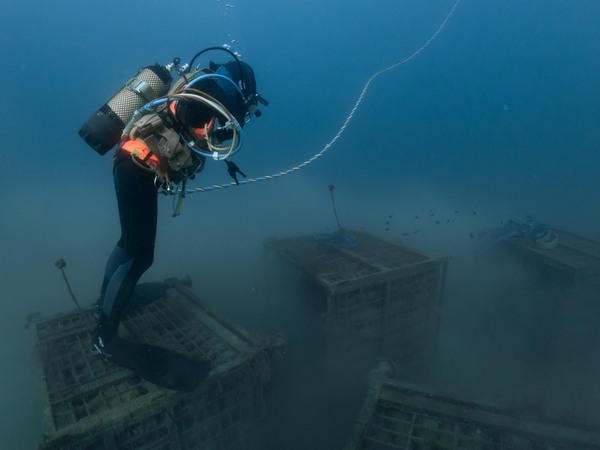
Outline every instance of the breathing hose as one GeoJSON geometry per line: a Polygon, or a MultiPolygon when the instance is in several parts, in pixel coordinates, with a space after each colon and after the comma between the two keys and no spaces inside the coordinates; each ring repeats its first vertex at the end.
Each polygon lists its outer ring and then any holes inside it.
{"type": "MultiPolygon", "coordinates": [[[[212,152],[211,157],[216,160],[223,160],[227,158],[237,151],[240,147],[242,142],[242,131],[241,127],[233,115],[222,105],[214,99],[198,91],[192,92],[183,91],[168,98],[167,102],[173,99],[179,99],[193,101],[205,104],[227,119],[226,127],[230,128],[233,133],[230,145],[220,146],[213,144],[209,135],[206,136],[209,148],[212,152]]],[[[200,154],[206,153],[192,145],[188,144],[191,149],[200,154]]]]}
{"type": "Polygon", "coordinates": [[[131,119],[124,129],[123,134],[129,134],[135,123],[145,115],[156,112],[160,106],[167,104],[171,101],[179,99],[185,101],[202,103],[210,108],[226,119],[226,127],[232,130],[233,134],[230,145],[223,145],[215,144],[212,140],[210,134],[206,134],[207,144],[212,153],[208,155],[202,150],[198,148],[182,136],[190,149],[199,154],[206,156],[210,156],[216,160],[224,160],[236,152],[241,147],[243,140],[243,134],[242,129],[236,118],[217,100],[204,92],[191,88],[197,83],[206,79],[222,79],[234,86],[238,93],[243,97],[243,94],[239,87],[234,81],[227,77],[219,74],[206,74],[193,79],[180,90],[171,95],[153,100],[145,105],[134,113],[131,119]]]}

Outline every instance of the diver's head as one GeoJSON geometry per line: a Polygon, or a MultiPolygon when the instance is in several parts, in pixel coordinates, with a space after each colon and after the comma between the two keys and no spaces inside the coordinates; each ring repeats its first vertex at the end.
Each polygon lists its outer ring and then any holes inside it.
{"type": "MultiPolygon", "coordinates": [[[[256,81],[254,71],[250,65],[240,60],[236,60],[234,61],[229,61],[224,64],[217,64],[211,61],[209,65],[210,70],[220,75],[222,75],[230,79],[239,86],[246,101],[252,104],[256,104],[256,99],[257,95],[256,88],[256,81]]],[[[221,80],[220,86],[223,87],[226,82],[227,81],[221,80]]]]}
{"type": "MultiPolygon", "coordinates": [[[[243,96],[241,99],[244,106],[244,115],[246,120],[253,116],[260,117],[262,114],[258,107],[259,102],[264,106],[268,106],[268,101],[258,94],[256,80],[254,71],[250,65],[240,60],[234,60],[221,65],[211,62],[209,68],[214,72],[220,75],[226,76],[239,86],[243,96]]],[[[217,80],[221,87],[226,88],[225,84],[228,83],[224,80],[217,80]]],[[[231,85],[227,88],[231,89],[231,85]]]]}
{"type": "MultiPolygon", "coordinates": [[[[243,125],[251,115],[261,116],[257,106],[260,97],[256,92],[256,82],[253,69],[247,63],[236,60],[220,64],[210,61],[209,71],[217,75],[213,77],[204,72],[198,72],[197,81],[190,81],[191,89],[201,92],[216,100],[222,105],[243,125]]],[[[203,127],[214,115],[214,110],[202,103],[194,102],[178,101],[176,108],[175,116],[180,125],[187,127],[203,127]]]]}

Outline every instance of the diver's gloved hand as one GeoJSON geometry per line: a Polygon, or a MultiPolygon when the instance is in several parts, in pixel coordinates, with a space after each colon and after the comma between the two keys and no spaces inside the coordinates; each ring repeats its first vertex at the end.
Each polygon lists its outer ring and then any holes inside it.
{"type": "Polygon", "coordinates": [[[244,177],[246,177],[246,176],[233,161],[225,160],[225,162],[227,165],[227,171],[230,176],[234,179],[236,185],[240,185],[237,178],[238,173],[244,177]]]}

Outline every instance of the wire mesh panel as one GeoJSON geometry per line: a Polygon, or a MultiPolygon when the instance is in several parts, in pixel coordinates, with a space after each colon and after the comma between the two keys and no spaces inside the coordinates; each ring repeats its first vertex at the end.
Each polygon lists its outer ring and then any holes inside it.
{"type": "Polygon", "coordinates": [[[330,348],[335,351],[372,352],[400,359],[412,359],[429,356],[434,349],[437,338],[447,262],[447,258],[432,258],[398,243],[387,241],[362,231],[351,231],[355,245],[310,236],[267,240],[265,246],[297,268],[312,289],[310,301],[317,304],[317,310],[324,315],[324,326],[330,348]]]}
{"type": "Polygon", "coordinates": [[[345,450],[481,450],[588,450],[600,448],[600,428],[580,428],[564,423],[554,422],[542,418],[528,419],[509,411],[438,395],[423,389],[407,385],[383,375],[375,373],[371,380],[369,392],[355,423],[355,427],[345,450]]]}
{"type": "Polygon", "coordinates": [[[36,322],[40,388],[45,409],[45,433],[40,448],[44,450],[121,449],[141,450],[160,449],[256,449],[262,447],[264,437],[262,424],[266,413],[264,394],[269,380],[270,356],[277,344],[268,338],[256,341],[212,314],[192,292],[174,281],[163,298],[129,313],[123,322],[122,334],[129,339],[161,346],[193,357],[209,359],[214,367],[207,380],[191,392],[183,393],[160,388],[140,378],[128,370],[117,367],[92,352],[91,341],[95,323],[93,307],[36,322]]]}

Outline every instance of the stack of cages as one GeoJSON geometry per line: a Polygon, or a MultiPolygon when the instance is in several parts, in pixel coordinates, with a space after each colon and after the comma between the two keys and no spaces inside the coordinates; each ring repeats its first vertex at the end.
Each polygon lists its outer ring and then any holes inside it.
{"type": "Polygon", "coordinates": [[[291,264],[301,276],[302,282],[309,290],[308,299],[323,321],[328,348],[331,352],[364,356],[372,364],[377,357],[384,356],[409,365],[431,359],[436,349],[447,264],[447,257],[432,258],[398,243],[385,240],[363,231],[354,230],[349,233],[350,239],[341,240],[318,236],[305,236],[294,238],[270,239],[265,242],[266,248],[291,264]]]}
{"type": "Polygon", "coordinates": [[[565,231],[553,229],[552,245],[535,242],[523,235],[517,235],[503,241],[505,249],[514,254],[528,265],[532,272],[532,278],[541,294],[540,304],[535,305],[536,309],[547,313],[548,330],[544,337],[546,341],[552,343],[555,354],[562,357],[573,354],[581,354],[582,349],[591,348],[590,343],[595,343],[593,352],[600,348],[600,243],[565,231]]]}
{"type": "Polygon", "coordinates": [[[566,421],[551,420],[540,416],[535,417],[531,411],[524,412],[514,405],[507,408],[492,407],[437,394],[420,387],[403,383],[393,378],[394,368],[390,363],[383,361],[371,372],[368,394],[355,422],[355,426],[344,450],[372,450],[379,449],[394,450],[407,449],[434,450],[588,450],[600,448],[600,428],[575,426],[566,421]]]}
{"type": "Polygon", "coordinates": [[[208,359],[214,367],[208,378],[191,392],[179,392],[160,388],[142,379],[126,369],[119,368],[92,352],[91,343],[95,322],[93,307],[35,322],[40,377],[39,381],[44,409],[44,436],[39,448],[43,450],[90,450],[127,449],[133,450],[228,449],[264,449],[265,393],[270,381],[270,357],[282,343],[280,337],[253,338],[217,317],[185,286],[176,280],[168,280],[168,289],[162,298],[126,314],[119,332],[129,339],[164,347],[200,359],[208,359]]]}

